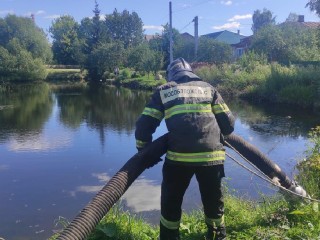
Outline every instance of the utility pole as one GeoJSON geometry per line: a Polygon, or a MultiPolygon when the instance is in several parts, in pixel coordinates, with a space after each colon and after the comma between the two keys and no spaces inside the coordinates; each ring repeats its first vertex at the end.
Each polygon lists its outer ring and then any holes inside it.
{"type": "Polygon", "coordinates": [[[173,62],[173,44],[172,29],[172,4],[170,0],[169,5],[169,11],[170,25],[169,36],[170,40],[168,41],[170,41],[169,46],[170,59],[170,63],[173,62]]]}
{"type": "Polygon", "coordinates": [[[198,39],[199,41],[198,34],[198,16],[197,16],[193,19],[194,25],[194,31],[195,47],[195,60],[197,59],[198,45],[198,39]]]}
{"type": "Polygon", "coordinates": [[[31,17],[32,20],[35,24],[35,16],[32,12],[31,17]]]}

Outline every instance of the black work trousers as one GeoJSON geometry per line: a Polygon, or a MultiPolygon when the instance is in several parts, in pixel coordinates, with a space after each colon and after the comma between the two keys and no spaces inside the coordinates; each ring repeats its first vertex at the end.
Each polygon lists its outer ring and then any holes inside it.
{"type": "MultiPolygon", "coordinates": [[[[166,161],[163,166],[163,179],[161,189],[161,216],[168,221],[173,222],[180,221],[182,212],[181,207],[184,195],[189,185],[193,175],[195,175],[199,186],[205,217],[212,219],[218,219],[222,217],[224,213],[224,206],[221,181],[224,176],[224,165],[206,166],[188,166],[173,164],[166,161]]],[[[166,229],[162,226],[159,231],[165,231],[166,229]]]]}

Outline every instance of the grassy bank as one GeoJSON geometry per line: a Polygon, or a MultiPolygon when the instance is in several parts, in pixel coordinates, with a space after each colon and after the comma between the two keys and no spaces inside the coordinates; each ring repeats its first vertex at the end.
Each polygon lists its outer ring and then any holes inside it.
{"type": "Polygon", "coordinates": [[[76,69],[58,68],[60,69],[52,68],[48,68],[47,70],[48,74],[46,80],[48,82],[56,83],[61,82],[68,82],[70,83],[84,81],[86,76],[86,72],[85,71],[81,71],[81,69],[76,69]]]}
{"type": "MultiPolygon", "coordinates": [[[[225,190],[225,217],[228,239],[240,240],[238,239],[249,240],[315,240],[320,239],[320,219],[319,204],[301,199],[288,194],[279,193],[272,197],[261,196],[259,200],[253,201],[242,197],[236,196],[230,191],[225,190]]],[[[100,240],[104,239],[117,240],[157,240],[159,233],[159,228],[146,223],[143,219],[122,210],[119,206],[115,206],[102,220],[88,239],[91,240],[100,240]]],[[[299,173],[296,177],[300,184],[305,188],[312,198],[320,199],[320,126],[310,131],[310,146],[306,154],[307,158],[298,163],[299,173]]],[[[182,240],[203,240],[206,229],[203,221],[204,217],[200,208],[191,213],[183,214],[180,230],[182,240]]],[[[56,235],[51,240],[55,239],[56,235]]]]}
{"type": "Polygon", "coordinates": [[[275,103],[282,103],[293,104],[300,107],[309,107],[320,109],[320,67],[312,66],[297,66],[293,65],[289,66],[283,66],[275,63],[269,64],[252,63],[248,65],[234,64],[228,65],[203,67],[196,70],[196,72],[200,77],[214,85],[224,95],[238,96],[256,101],[269,101],[275,103]]]}
{"type": "MultiPolygon", "coordinates": [[[[219,66],[214,65],[210,66],[206,66],[195,69],[195,72],[204,80],[210,83],[214,86],[224,95],[236,96],[255,101],[265,101],[275,103],[283,103],[295,105],[299,107],[312,108],[320,110],[320,66],[301,66],[297,65],[285,66],[276,63],[268,64],[262,61],[249,60],[245,60],[235,64],[227,64],[219,66]]],[[[115,81],[108,82],[113,84],[117,84],[128,88],[152,90],[159,85],[165,83],[165,79],[155,80],[155,76],[136,76],[135,73],[128,70],[123,70],[118,77],[115,77],[115,81]]]]}
{"type": "MultiPolygon", "coordinates": [[[[320,229],[320,217],[318,205],[299,201],[290,201],[279,195],[273,198],[265,197],[260,201],[251,201],[230,195],[225,196],[225,208],[227,231],[228,239],[243,240],[259,239],[264,240],[302,239],[314,240],[319,239],[320,229]]],[[[157,240],[159,235],[159,230],[158,226],[153,226],[147,223],[141,218],[127,212],[123,211],[118,207],[114,207],[102,220],[87,240],[100,240],[104,239],[117,240],[137,240],[157,240]]],[[[206,231],[202,212],[200,209],[188,214],[183,214],[180,230],[182,240],[204,240],[204,235],[206,231]]]]}
{"type": "Polygon", "coordinates": [[[166,82],[164,78],[163,77],[163,72],[160,73],[160,75],[156,76],[152,74],[140,74],[135,72],[128,69],[123,69],[125,70],[121,70],[119,75],[114,77],[114,82],[113,84],[125,87],[132,89],[148,90],[152,90],[166,82]]]}
{"type": "MultiPolygon", "coordinates": [[[[320,111],[320,66],[301,66],[295,65],[287,66],[283,66],[276,63],[270,64],[251,60],[245,63],[241,62],[234,64],[227,64],[219,66],[214,65],[197,68],[195,71],[202,79],[210,83],[214,86],[224,95],[237,96],[255,101],[268,101],[274,103],[283,103],[295,105],[299,107],[314,108],[320,111]]],[[[113,85],[117,85],[132,89],[151,90],[166,82],[164,78],[158,79],[152,74],[148,75],[144,75],[125,69],[120,71],[120,75],[116,76],[112,73],[100,80],[102,84],[113,85]]],[[[59,83],[63,82],[72,83],[84,81],[86,77],[86,73],[77,69],[55,69],[49,68],[46,81],[53,83],[59,83]]],[[[164,76],[164,71],[160,74],[164,76]]]]}

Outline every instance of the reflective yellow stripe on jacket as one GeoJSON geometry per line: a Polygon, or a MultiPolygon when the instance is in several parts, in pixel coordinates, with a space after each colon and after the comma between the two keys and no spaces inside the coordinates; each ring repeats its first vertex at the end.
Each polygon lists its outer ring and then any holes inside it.
{"type": "Polygon", "coordinates": [[[221,104],[217,104],[212,107],[212,110],[214,114],[218,114],[224,112],[228,112],[230,111],[228,107],[225,103],[221,104]]]}
{"type": "Polygon", "coordinates": [[[150,116],[159,120],[160,122],[163,118],[163,113],[160,111],[156,109],[152,108],[145,107],[142,113],[142,114],[150,116]]]}
{"type": "Polygon", "coordinates": [[[166,110],[165,111],[165,118],[167,119],[173,116],[174,115],[184,113],[197,113],[212,112],[211,105],[209,104],[180,104],[182,105],[177,105],[166,110]]]}
{"type": "Polygon", "coordinates": [[[196,163],[199,162],[218,161],[224,161],[225,159],[225,152],[224,150],[221,150],[217,151],[208,152],[194,153],[180,153],[169,151],[167,153],[166,157],[171,160],[173,161],[184,162],[192,162],[196,163]]]}

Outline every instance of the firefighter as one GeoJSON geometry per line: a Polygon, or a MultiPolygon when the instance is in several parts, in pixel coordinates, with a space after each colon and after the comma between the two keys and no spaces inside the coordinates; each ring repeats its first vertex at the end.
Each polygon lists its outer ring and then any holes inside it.
{"type": "Polygon", "coordinates": [[[180,239],[179,228],[182,212],[181,208],[183,197],[193,175],[197,178],[204,210],[205,222],[208,228],[206,239],[226,239],[226,232],[224,218],[224,206],[221,181],[224,176],[224,169],[225,151],[221,142],[221,136],[231,134],[234,129],[234,117],[226,104],[216,89],[208,83],[201,80],[192,70],[189,64],[181,57],[170,63],[167,69],[167,83],[157,88],[136,123],[135,137],[138,150],[142,149],[152,141],[152,135],[164,117],[168,131],[168,148],[162,170],[163,176],[161,188],[160,240],[172,240],[180,239]]]}

